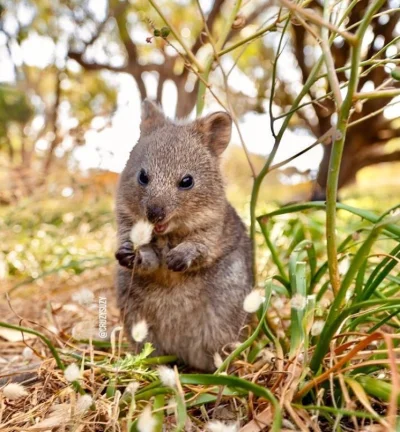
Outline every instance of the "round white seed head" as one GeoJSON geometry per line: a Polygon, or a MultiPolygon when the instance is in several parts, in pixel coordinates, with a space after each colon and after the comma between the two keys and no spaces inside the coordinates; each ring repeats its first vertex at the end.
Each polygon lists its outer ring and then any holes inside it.
{"type": "Polygon", "coordinates": [[[7,385],[2,389],[2,391],[4,396],[8,399],[12,400],[16,400],[20,398],[28,395],[28,393],[25,388],[21,385],[17,383],[11,383],[7,385]]]}
{"type": "Polygon", "coordinates": [[[83,306],[90,306],[94,301],[94,295],[92,291],[86,288],[82,288],[77,292],[72,295],[72,300],[83,306]]]}
{"type": "Polygon", "coordinates": [[[167,387],[171,387],[173,388],[177,386],[176,380],[177,378],[173,369],[164,365],[162,365],[158,367],[158,371],[160,379],[163,385],[167,387]]]}
{"type": "Polygon", "coordinates": [[[81,377],[81,373],[80,369],[76,363],[71,363],[64,371],[64,375],[67,381],[72,382],[80,379],[81,377]]]}
{"type": "Polygon", "coordinates": [[[144,220],[140,220],[131,228],[130,238],[136,250],[139,247],[150,243],[152,236],[153,229],[153,225],[148,222],[149,221],[144,220]]]}
{"type": "Polygon", "coordinates": [[[132,326],[131,334],[134,341],[138,342],[142,342],[146,339],[148,332],[148,328],[147,324],[145,320],[141,320],[132,326]]]}
{"type": "Polygon", "coordinates": [[[301,295],[302,294],[296,294],[292,297],[291,302],[291,308],[298,310],[302,310],[305,309],[307,302],[307,301],[306,297],[301,295]]]}
{"type": "Polygon", "coordinates": [[[265,297],[261,295],[260,291],[258,290],[253,290],[252,292],[247,295],[244,301],[243,305],[243,309],[248,313],[253,313],[257,311],[263,303],[265,299],[265,297]]]}
{"type": "Polygon", "coordinates": [[[221,356],[218,352],[215,352],[213,356],[213,358],[214,364],[217,369],[222,366],[223,362],[223,360],[221,356]]]}
{"type": "Polygon", "coordinates": [[[31,360],[33,357],[33,351],[30,347],[26,346],[23,350],[22,355],[25,360],[31,360]]]}
{"type": "Polygon", "coordinates": [[[93,399],[89,394],[85,394],[83,395],[82,395],[78,398],[76,406],[76,411],[81,414],[82,414],[89,410],[93,403],[93,399]]]}
{"type": "Polygon", "coordinates": [[[339,273],[340,275],[344,275],[348,272],[350,265],[350,259],[347,257],[346,257],[340,261],[338,267],[339,273]]]}
{"type": "Polygon", "coordinates": [[[311,335],[314,336],[318,336],[321,334],[325,324],[325,321],[321,320],[315,320],[313,324],[311,330],[311,335]]]}
{"type": "Polygon", "coordinates": [[[138,419],[137,426],[139,432],[154,432],[155,427],[157,422],[156,421],[156,420],[152,415],[151,407],[149,405],[144,408],[138,419]]]}
{"type": "Polygon", "coordinates": [[[133,397],[139,388],[139,383],[135,381],[133,381],[127,385],[125,392],[128,393],[130,393],[133,397]]]}

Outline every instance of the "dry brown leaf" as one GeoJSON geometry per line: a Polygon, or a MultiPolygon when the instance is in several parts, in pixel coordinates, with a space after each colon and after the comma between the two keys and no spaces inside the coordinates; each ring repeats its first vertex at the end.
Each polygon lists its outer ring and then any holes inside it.
{"type": "Polygon", "coordinates": [[[240,432],[258,432],[262,431],[265,427],[270,425],[272,422],[272,414],[270,406],[263,411],[259,414],[252,420],[240,429],[240,432]]]}

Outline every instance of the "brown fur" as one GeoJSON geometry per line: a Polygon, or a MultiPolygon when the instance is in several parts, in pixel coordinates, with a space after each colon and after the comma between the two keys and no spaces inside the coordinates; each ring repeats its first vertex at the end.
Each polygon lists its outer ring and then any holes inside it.
{"type": "Polygon", "coordinates": [[[244,226],[234,209],[226,200],[223,182],[219,166],[219,156],[229,143],[231,132],[231,119],[227,113],[215,113],[191,123],[182,124],[166,119],[161,111],[152,102],[144,101],[142,111],[141,136],[133,150],[121,176],[118,190],[116,211],[118,224],[119,249],[116,255],[122,265],[126,265],[129,252],[135,261],[133,270],[119,265],[117,281],[118,300],[128,337],[133,324],[144,318],[149,326],[148,341],[152,342],[158,354],[174,354],[191,366],[203,370],[214,370],[213,355],[221,350],[223,346],[238,339],[240,330],[246,319],[246,315],[243,309],[243,300],[252,288],[251,259],[251,245],[244,226]],[[168,222],[168,229],[161,235],[154,234],[150,245],[142,246],[134,256],[129,243],[129,234],[133,225],[140,219],[146,219],[150,208],[163,209],[164,217],[162,223],[168,222]],[[194,187],[189,190],[178,189],[178,182],[189,173],[194,179],[194,187]],[[144,168],[149,175],[149,183],[145,186],[138,184],[138,173],[144,168]]]}

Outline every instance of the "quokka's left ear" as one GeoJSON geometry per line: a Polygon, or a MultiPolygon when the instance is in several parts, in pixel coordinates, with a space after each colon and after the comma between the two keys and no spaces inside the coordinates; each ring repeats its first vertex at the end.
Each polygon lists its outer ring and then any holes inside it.
{"type": "Polygon", "coordinates": [[[194,125],[196,132],[201,134],[203,142],[210,150],[210,151],[217,156],[221,155],[230,142],[232,129],[232,118],[227,112],[217,112],[199,119],[194,122],[194,125]]]}
{"type": "Polygon", "coordinates": [[[156,103],[146,98],[142,103],[141,116],[141,122],[140,129],[142,134],[146,135],[150,133],[156,129],[165,125],[168,121],[161,109],[156,103]]]}

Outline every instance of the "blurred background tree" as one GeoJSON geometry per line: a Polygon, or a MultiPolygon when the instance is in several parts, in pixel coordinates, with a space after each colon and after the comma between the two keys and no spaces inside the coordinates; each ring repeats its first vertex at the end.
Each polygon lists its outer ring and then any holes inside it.
{"type": "MultiPolygon", "coordinates": [[[[131,1],[123,0],[94,1],[86,0],[51,1],[5,0],[2,5],[0,25],[1,39],[13,64],[14,81],[1,87],[0,101],[2,113],[1,150],[7,155],[13,178],[23,184],[23,193],[28,193],[45,179],[53,164],[61,161],[66,164],[72,149],[84,143],[85,133],[92,128],[106,128],[118,104],[114,74],[129,74],[136,83],[141,99],[151,95],[147,79],[150,75],[156,83],[155,98],[161,103],[166,83],[173,83],[177,92],[176,117],[186,117],[194,110],[200,80],[186,65],[187,56],[171,33],[166,38],[153,36],[165,25],[148,0],[131,1]],[[23,59],[31,40],[42,36],[50,55],[43,67],[32,67],[23,59]]],[[[272,74],[280,32],[254,39],[249,43],[222,56],[221,64],[229,73],[229,96],[219,71],[210,74],[210,85],[223,102],[229,97],[235,115],[240,119],[248,112],[265,113],[271,108],[277,124],[290,108],[294,99],[321,54],[319,46],[312,34],[300,26],[293,26],[291,35],[284,40],[284,49],[274,78],[272,74]],[[252,85],[256,92],[244,91],[240,83],[244,79],[252,85]],[[275,84],[273,102],[269,105],[272,80],[275,84]]],[[[348,131],[340,179],[340,187],[351,183],[360,169],[373,164],[400,160],[400,149],[393,139],[399,137],[400,129],[399,119],[388,118],[386,108],[399,100],[387,97],[361,102],[350,120],[355,123],[348,131]],[[357,123],[358,118],[369,116],[370,120],[357,123]]],[[[196,0],[185,0],[174,2],[164,0],[157,2],[193,54],[203,63],[210,52],[208,28],[214,40],[218,40],[225,18],[232,8],[231,0],[201,1],[206,21],[201,18],[196,0]]],[[[373,91],[390,79],[390,73],[399,61],[400,33],[398,0],[389,0],[382,9],[381,15],[369,28],[368,46],[363,47],[363,57],[370,59],[363,67],[363,74],[358,91],[373,91]],[[385,65],[373,62],[387,58],[385,65]]],[[[291,129],[300,134],[306,133],[318,138],[327,132],[335,122],[336,115],[332,99],[317,100],[331,90],[325,77],[321,77],[306,96],[304,108],[297,111],[290,124],[291,129]]],[[[263,0],[254,0],[243,7],[229,33],[225,47],[229,47],[252,34],[267,23],[272,23],[279,8],[275,3],[263,0]]],[[[331,48],[336,67],[344,70],[338,75],[342,84],[347,80],[347,67],[350,61],[348,45],[337,39],[331,48]]],[[[316,178],[313,199],[324,199],[330,147],[329,141],[323,148],[323,156],[316,178]]],[[[369,4],[369,0],[360,0],[353,8],[345,26],[351,26],[360,20],[369,4]]],[[[321,2],[310,2],[310,10],[321,12],[321,2]]]]}

